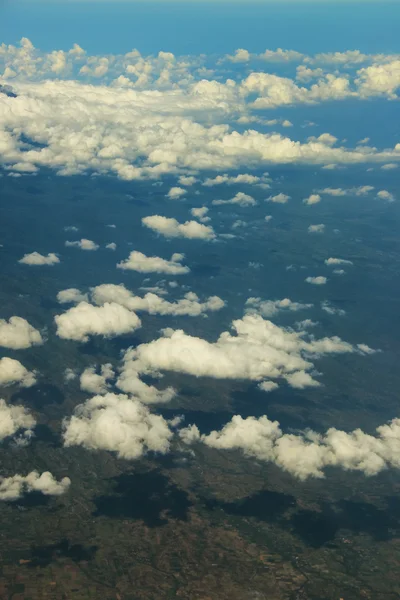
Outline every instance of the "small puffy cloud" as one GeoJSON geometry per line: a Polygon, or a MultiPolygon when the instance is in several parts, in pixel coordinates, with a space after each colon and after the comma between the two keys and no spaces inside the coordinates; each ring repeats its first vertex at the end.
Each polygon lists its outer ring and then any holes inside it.
{"type": "Polygon", "coordinates": [[[271,317],[282,311],[294,312],[310,308],[314,305],[311,304],[303,304],[296,302],[294,302],[287,298],[280,300],[268,300],[264,301],[259,298],[251,297],[246,302],[246,312],[252,314],[256,313],[266,317],[271,317]]]}
{"type": "Polygon", "coordinates": [[[50,253],[46,256],[41,254],[37,252],[32,252],[32,253],[24,255],[18,262],[22,264],[33,265],[31,266],[49,265],[51,266],[60,262],[60,261],[57,255],[53,253],[50,253]]]}
{"type": "Polygon", "coordinates": [[[229,62],[238,63],[244,63],[249,61],[251,57],[251,56],[248,50],[244,49],[237,49],[234,54],[235,55],[226,55],[225,59],[231,61],[229,62]]]}
{"type": "Polygon", "coordinates": [[[324,261],[327,266],[333,266],[345,264],[348,265],[353,265],[353,262],[349,260],[337,258],[330,257],[324,261]]]}
{"type": "Polygon", "coordinates": [[[43,344],[43,340],[39,331],[32,326],[24,319],[17,316],[13,316],[7,321],[3,319],[0,319],[0,346],[12,349],[25,349],[35,345],[39,345],[43,344]]]}
{"type": "Polygon", "coordinates": [[[295,61],[300,62],[304,59],[304,54],[298,52],[293,50],[286,50],[279,48],[276,50],[267,50],[263,53],[258,55],[258,58],[270,62],[291,62],[295,61]]]}
{"type": "Polygon", "coordinates": [[[319,203],[321,200],[321,196],[318,194],[312,194],[307,198],[303,199],[303,203],[307,205],[311,205],[319,203]]]}
{"type": "Polygon", "coordinates": [[[190,186],[194,185],[197,181],[197,179],[193,176],[186,176],[182,175],[184,176],[180,176],[178,181],[180,185],[186,186],[190,186]]]}
{"type": "Polygon", "coordinates": [[[70,247],[76,247],[82,249],[82,250],[93,251],[97,250],[100,246],[93,241],[83,238],[79,241],[67,241],[65,242],[65,246],[70,247]]]}
{"type": "Polygon", "coordinates": [[[192,208],[191,211],[191,215],[196,218],[198,218],[202,223],[210,221],[210,217],[206,216],[209,210],[207,207],[203,206],[203,207],[196,208],[192,208]]]}
{"type": "Polygon", "coordinates": [[[327,282],[327,278],[323,276],[319,276],[313,277],[310,276],[305,279],[306,282],[311,284],[314,285],[325,285],[327,282]]]}
{"type": "Polygon", "coordinates": [[[106,337],[113,337],[133,332],[142,325],[140,320],[135,313],[128,310],[119,304],[113,303],[107,303],[102,306],[94,306],[86,302],[82,302],[60,315],[56,315],[54,319],[57,326],[57,334],[60,338],[83,342],[88,342],[90,335],[100,335],[106,337]]]}
{"type": "Polygon", "coordinates": [[[325,225],[323,224],[317,224],[315,225],[310,225],[308,228],[308,232],[311,233],[323,233],[325,230],[325,225]]]}
{"type": "Polygon", "coordinates": [[[398,168],[398,165],[394,163],[389,163],[381,166],[381,169],[384,170],[393,170],[398,168]]]}
{"type": "Polygon", "coordinates": [[[267,201],[275,203],[284,204],[290,199],[290,196],[283,193],[279,193],[277,194],[268,198],[267,197],[267,201]]]}
{"type": "Polygon", "coordinates": [[[167,197],[174,200],[180,198],[186,194],[186,189],[179,187],[172,187],[169,191],[167,195],[167,197]]]}
{"type": "Polygon", "coordinates": [[[140,458],[149,452],[155,452],[163,454],[168,453],[173,435],[171,423],[160,416],[151,413],[148,408],[136,399],[127,396],[109,393],[95,396],[76,408],[74,415],[63,423],[64,431],[63,435],[65,447],[82,446],[90,450],[105,450],[116,452],[118,457],[131,460],[140,458]]]}
{"type": "Polygon", "coordinates": [[[21,431],[23,436],[27,441],[32,435],[36,422],[32,415],[23,406],[13,405],[8,405],[4,399],[0,399],[0,441],[4,440],[5,438],[10,437],[21,431]]]}
{"type": "Polygon", "coordinates": [[[0,386],[4,386],[19,384],[24,387],[30,387],[36,383],[36,377],[34,372],[29,371],[17,360],[7,357],[0,358],[0,386]]]}
{"type": "Polygon", "coordinates": [[[377,197],[380,199],[386,200],[389,202],[394,202],[395,200],[394,195],[390,192],[386,190],[382,190],[377,192],[377,197]]]}
{"type": "Polygon", "coordinates": [[[299,434],[283,434],[278,421],[270,421],[267,416],[243,418],[236,414],[220,431],[213,431],[208,435],[202,435],[195,424],[178,432],[181,439],[185,444],[202,443],[213,448],[229,450],[234,449],[241,450],[246,456],[273,463],[300,480],[305,480],[311,477],[323,478],[326,467],[335,467],[350,471],[359,471],[368,476],[376,475],[389,467],[400,468],[400,419],[394,419],[390,422],[377,428],[377,435],[373,436],[365,433],[359,429],[347,432],[331,428],[323,435],[310,430],[299,434]]]}
{"type": "Polygon", "coordinates": [[[268,215],[264,217],[264,219],[266,222],[270,222],[272,219],[273,218],[272,215],[268,215]]]}
{"type": "Polygon", "coordinates": [[[136,271],[142,273],[162,273],[176,275],[186,274],[190,272],[189,267],[182,265],[181,262],[184,258],[184,254],[176,253],[173,254],[170,260],[163,259],[157,256],[149,256],[137,251],[133,251],[126,260],[117,264],[117,268],[136,271]]]}
{"type": "Polygon", "coordinates": [[[117,247],[116,243],[112,242],[108,244],[105,247],[110,250],[115,251],[117,247]]]}
{"type": "Polygon", "coordinates": [[[195,221],[187,221],[184,223],[180,223],[175,219],[157,215],[154,215],[143,218],[142,221],[143,225],[165,237],[170,238],[174,238],[181,237],[189,239],[197,239],[210,240],[215,239],[216,235],[212,227],[201,224],[195,221]]]}
{"type": "Polygon", "coordinates": [[[298,371],[294,373],[287,375],[286,379],[290,386],[296,389],[303,389],[307,387],[319,387],[320,383],[312,378],[310,374],[304,371],[298,371]]]}
{"type": "Polygon", "coordinates": [[[354,196],[365,196],[374,189],[374,186],[365,185],[346,189],[340,188],[326,188],[319,190],[320,194],[328,195],[336,197],[356,195],[354,196]]]}
{"type": "Polygon", "coordinates": [[[108,363],[101,366],[100,373],[96,373],[96,367],[87,367],[82,373],[80,377],[80,387],[82,390],[91,394],[106,394],[109,390],[109,385],[108,381],[114,378],[115,375],[111,364],[108,363]]]}
{"type": "Polygon", "coordinates": [[[242,192],[238,192],[235,196],[230,199],[224,200],[220,199],[211,201],[213,205],[233,204],[238,205],[243,207],[248,206],[255,206],[258,202],[251,196],[242,192]]]}
{"type": "Polygon", "coordinates": [[[77,304],[80,302],[88,302],[88,295],[82,293],[79,289],[75,288],[69,288],[59,292],[57,295],[58,302],[62,304],[66,303],[70,303],[77,304]]]}
{"type": "Polygon", "coordinates": [[[344,316],[346,313],[346,311],[333,306],[327,301],[323,301],[321,304],[321,309],[325,312],[331,315],[335,315],[344,316]]]}
{"type": "Polygon", "coordinates": [[[64,372],[64,382],[67,383],[68,383],[75,380],[77,378],[77,374],[75,370],[71,368],[66,368],[64,372]]]}
{"type": "Polygon", "coordinates": [[[239,174],[236,176],[230,176],[227,174],[219,175],[214,178],[208,178],[204,181],[202,185],[206,187],[210,187],[225,184],[229,185],[244,184],[252,185],[256,184],[260,184],[266,185],[270,180],[268,177],[268,173],[266,173],[261,177],[249,174],[243,173],[245,174],[239,174]]]}
{"type": "Polygon", "coordinates": [[[71,484],[71,480],[67,477],[58,482],[50,472],[44,472],[40,474],[34,470],[26,476],[16,475],[5,478],[0,478],[0,500],[7,501],[15,501],[21,498],[24,494],[32,492],[40,492],[45,495],[54,496],[59,496],[66,492],[71,484]]]}

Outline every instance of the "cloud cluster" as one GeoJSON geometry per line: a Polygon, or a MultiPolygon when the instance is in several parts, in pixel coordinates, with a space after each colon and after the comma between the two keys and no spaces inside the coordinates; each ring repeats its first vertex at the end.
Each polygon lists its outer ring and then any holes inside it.
{"type": "Polygon", "coordinates": [[[267,416],[243,418],[237,415],[219,431],[213,431],[208,435],[201,435],[197,427],[193,425],[180,431],[179,434],[183,442],[190,444],[201,442],[210,447],[220,449],[235,449],[243,451],[245,455],[264,461],[271,462],[301,480],[305,480],[310,477],[323,478],[326,467],[337,467],[350,471],[360,471],[369,476],[376,475],[390,466],[400,468],[400,419],[394,419],[389,424],[378,427],[376,436],[369,435],[358,429],[348,433],[334,428],[329,429],[324,435],[309,430],[301,434],[283,434],[278,421],[270,421],[267,416]]]}
{"type": "Polygon", "coordinates": [[[246,312],[252,314],[256,313],[269,318],[277,314],[282,311],[289,312],[294,312],[307,309],[312,307],[312,304],[305,304],[294,302],[287,298],[280,300],[263,300],[257,297],[251,297],[246,302],[246,312]]]}
{"type": "Polygon", "coordinates": [[[117,264],[118,269],[133,270],[142,273],[162,273],[176,275],[186,274],[190,272],[189,267],[182,265],[181,262],[184,258],[184,254],[174,253],[169,261],[156,256],[149,256],[137,251],[132,251],[127,259],[117,264]]]}
{"type": "Polygon", "coordinates": [[[168,452],[173,434],[171,427],[172,423],[157,415],[151,413],[148,408],[136,399],[127,396],[108,393],[107,394],[94,396],[76,408],[73,417],[64,420],[64,428],[63,437],[65,446],[82,446],[90,450],[106,450],[116,452],[119,458],[130,459],[137,459],[149,452],[155,452],[163,454],[168,452]]]}
{"type": "Polygon", "coordinates": [[[39,253],[35,251],[29,254],[25,254],[18,262],[22,264],[25,264],[33,266],[49,265],[51,266],[60,262],[59,258],[55,253],[50,253],[46,256],[39,253]]]}
{"type": "Polygon", "coordinates": [[[22,437],[28,440],[33,434],[33,429],[37,423],[36,422],[32,415],[23,406],[13,405],[8,405],[4,399],[0,399],[0,441],[3,441],[5,438],[13,436],[21,431],[22,431],[22,437]]]}
{"type": "Polygon", "coordinates": [[[211,240],[216,237],[215,233],[212,227],[193,221],[187,221],[184,223],[180,223],[175,219],[157,215],[151,215],[153,216],[144,217],[142,220],[143,225],[163,236],[169,238],[175,238],[180,237],[190,239],[196,239],[211,240]]]}
{"type": "Polygon", "coordinates": [[[90,336],[99,335],[106,337],[111,337],[131,333],[141,326],[140,320],[134,312],[128,310],[119,304],[115,303],[106,303],[101,306],[95,306],[83,301],[77,305],[60,315],[56,315],[54,319],[57,326],[57,334],[60,338],[82,342],[87,342],[90,336]]]}
{"type": "Polygon", "coordinates": [[[36,383],[36,373],[29,371],[17,360],[7,357],[0,358],[0,386],[4,386],[19,384],[24,387],[30,387],[36,383]]]}
{"type": "Polygon", "coordinates": [[[23,318],[17,316],[13,316],[7,321],[0,318],[0,346],[16,350],[17,349],[25,349],[35,345],[39,345],[43,344],[43,340],[39,331],[32,326],[23,318]]]}
{"type": "Polygon", "coordinates": [[[34,471],[25,476],[17,475],[6,478],[0,478],[0,500],[7,501],[15,501],[21,498],[24,494],[32,492],[39,492],[45,495],[52,496],[58,496],[64,494],[68,489],[72,481],[66,476],[58,482],[50,472],[44,472],[40,474],[34,471]]]}

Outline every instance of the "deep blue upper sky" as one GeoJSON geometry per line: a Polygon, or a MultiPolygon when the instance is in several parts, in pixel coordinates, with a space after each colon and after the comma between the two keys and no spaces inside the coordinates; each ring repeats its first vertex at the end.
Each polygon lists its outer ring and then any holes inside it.
{"type": "Polygon", "coordinates": [[[400,19],[400,1],[345,2],[318,0],[311,2],[202,2],[138,2],[93,1],[85,2],[29,0],[0,1],[0,42],[14,43],[23,36],[30,38],[34,44],[44,50],[67,49],[76,41],[90,53],[124,53],[135,47],[145,54],[166,50],[179,54],[218,53],[231,52],[240,46],[254,52],[260,52],[268,48],[284,47],[308,53],[357,49],[366,52],[397,53],[400,49],[398,26],[400,19]]]}

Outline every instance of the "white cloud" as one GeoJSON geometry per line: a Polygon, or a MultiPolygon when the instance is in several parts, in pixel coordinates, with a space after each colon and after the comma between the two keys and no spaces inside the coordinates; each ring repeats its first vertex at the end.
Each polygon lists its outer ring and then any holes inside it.
{"type": "Polygon", "coordinates": [[[5,438],[13,436],[21,430],[23,437],[27,440],[32,436],[36,421],[28,411],[22,406],[6,404],[5,399],[0,399],[0,441],[4,440],[5,438]]]}
{"type": "Polygon", "coordinates": [[[185,195],[186,193],[186,189],[179,187],[172,187],[167,194],[168,198],[173,199],[178,199],[185,195]]]}
{"type": "Polygon", "coordinates": [[[168,453],[173,435],[170,422],[159,416],[151,413],[148,408],[136,399],[127,396],[108,393],[103,396],[95,396],[76,408],[75,413],[71,418],[64,420],[64,445],[67,447],[79,445],[91,450],[105,450],[116,452],[118,457],[130,460],[140,458],[148,452],[157,452],[163,454],[168,453]]]}
{"type": "Polygon", "coordinates": [[[109,390],[109,380],[113,379],[115,375],[111,363],[101,365],[100,374],[96,373],[96,367],[87,367],[82,373],[80,377],[80,388],[84,391],[93,394],[106,394],[109,390]]]}
{"type": "Polygon", "coordinates": [[[268,215],[264,217],[264,219],[266,222],[270,222],[272,219],[273,218],[272,215],[268,215]]]}
{"type": "Polygon", "coordinates": [[[26,476],[16,475],[6,478],[0,477],[0,500],[7,501],[14,501],[20,499],[25,493],[36,492],[42,492],[44,495],[57,496],[61,495],[67,491],[71,483],[70,479],[65,476],[59,483],[50,472],[44,472],[40,474],[34,470],[26,476]]]}
{"type": "Polygon", "coordinates": [[[400,60],[398,59],[382,64],[376,64],[359,70],[357,82],[359,93],[362,97],[368,97],[378,95],[384,95],[391,99],[399,98],[396,93],[400,85],[400,60]]]}
{"type": "Polygon", "coordinates": [[[348,265],[353,265],[353,262],[349,260],[337,258],[334,258],[330,257],[324,261],[326,265],[330,266],[337,265],[345,264],[348,265]]]}
{"type": "Polygon", "coordinates": [[[13,385],[18,383],[24,387],[30,387],[36,383],[35,373],[27,370],[19,361],[8,357],[2,357],[0,360],[0,386],[4,386],[13,385]]]}
{"type": "Polygon", "coordinates": [[[377,197],[380,199],[386,200],[389,202],[394,202],[395,200],[394,195],[390,192],[386,190],[382,190],[377,192],[377,197]]]}
{"type": "Polygon", "coordinates": [[[191,239],[198,239],[211,240],[215,238],[215,233],[212,227],[201,224],[195,221],[186,221],[184,224],[180,223],[175,219],[157,215],[152,215],[142,219],[142,224],[163,236],[169,238],[181,237],[191,239]]]}
{"type": "Polygon", "coordinates": [[[69,288],[58,292],[57,297],[58,302],[62,304],[65,303],[71,303],[88,302],[88,294],[82,293],[79,289],[75,288],[69,288]]]}
{"type": "Polygon", "coordinates": [[[211,221],[210,217],[206,216],[209,210],[207,207],[203,206],[203,207],[196,208],[192,208],[190,212],[192,216],[199,219],[203,223],[211,221]]]}
{"type": "Polygon", "coordinates": [[[79,241],[67,241],[65,242],[65,246],[70,247],[76,247],[82,249],[82,250],[93,251],[97,250],[100,246],[93,241],[83,238],[79,241]]]}
{"type": "Polygon", "coordinates": [[[327,282],[327,278],[323,276],[319,276],[313,277],[310,276],[305,279],[306,282],[315,285],[325,285],[327,282]]]}
{"type": "Polygon", "coordinates": [[[184,258],[184,254],[174,253],[169,261],[157,256],[149,256],[137,251],[133,251],[126,260],[117,264],[117,268],[131,270],[143,273],[162,273],[174,275],[186,274],[190,272],[189,267],[182,265],[181,262],[184,258]]]}
{"type": "Polygon", "coordinates": [[[325,230],[325,225],[323,224],[317,224],[315,225],[310,225],[308,228],[308,232],[311,233],[323,233],[325,230]]]}
{"type": "Polygon", "coordinates": [[[337,308],[331,305],[328,301],[325,301],[321,303],[321,309],[325,312],[331,315],[335,315],[344,316],[346,313],[346,311],[342,309],[337,308]]]}
{"type": "Polygon", "coordinates": [[[260,184],[266,185],[270,180],[267,173],[266,173],[261,177],[249,174],[239,174],[236,176],[230,176],[227,174],[219,175],[214,178],[207,178],[202,184],[203,186],[208,187],[225,184],[227,185],[244,184],[253,185],[260,184]]]}
{"type": "Polygon", "coordinates": [[[35,345],[39,345],[43,344],[43,340],[39,331],[32,326],[23,318],[16,316],[12,316],[7,323],[5,319],[0,319],[0,346],[12,349],[25,349],[35,345]]]}
{"type": "Polygon", "coordinates": [[[229,199],[225,200],[219,199],[211,201],[213,205],[235,204],[243,207],[248,206],[253,206],[257,205],[257,201],[251,196],[242,192],[238,192],[235,196],[229,199]]]}
{"type": "Polygon", "coordinates": [[[197,316],[209,311],[217,311],[224,307],[225,304],[223,300],[217,296],[211,296],[205,302],[201,303],[197,295],[193,292],[189,292],[185,294],[184,298],[176,302],[171,303],[153,293],[147,293],[144,297],[136,296],[122,285],[107,284],[103,284],[91,289],[92,300],[99,305],[103,305],[107,303],[116,303],[132,311],[144,311],[150,314],[171,315],[177,316],[182,315],[197,316]]]}
{"type": "Polygon", "coordinates": [[[339,188],[326,188],[319,190],[319,193],[322,194],[339,197],[342,196],[348,196],[352,195],[359,196],[365,196],[375,188],[372,186],[366,185],[364,186],[360,186],[347,189],[339,188]]]}
{"type": "Polygon", "coordinates": [[[275,62],[290,62],[295,61],[299,62],[303,60],[304,54],[298,52],[293,50],[286,50],[279,48],[276,50],[265,50],[265,52],[257,56],[259,58],[266,61],[275,62]]]}
{"type": "Polygon", "coordinates": [[[178,180],[180,185],[186,186],[190,186],[194,185],[197,181],[197,179],[193,176],[180,176],[178,180]]]}
{"type": "Polygon", "coordinates": [[[237,49],[234,54],[235,55],[226,55],[225,59],[234,63],[244,63],[249,61],[251,57],[251,56],[248,50],[244,49],[237,49]]]}
{"type": "Polygon", "coordinates": [[[22,264],[33,265],[37,266],[42,265],[53,265],[59,263],[60,261],[57,255],[53,253],[50,253],[46,256],[41,254],[37,252],[32,252],[32,253],[24,255],[18,262],[22,264]]]}
{"type": "Polygon", "coordinates": [[[264,317],[271,317],[282,311],[294,312],[310,308],[314,305],[310,304],[303,304],[296,302],[294,302],[287,298],[280,300],[268,300],[264,301],[260,298],[252,297],[246,301],[246,312],[252,314],[256,313],[261,315],[264,317]]]}
{"type": "Polygon", "coordinates": [[[303,199],[303,203],[308,205],[312,205],[320,202],[321,200],[321,196],[318,194],[312,194],[307,198],[303,199]]]}
{"type": "Polygon", "coordinates": [[[110,250],[115,251],[117,247],[116,243],[112,242],[108,244],[105,247],[110,250]]]}
{"type": "Polygon", "coordinates": [[[57,327],[57,335],[62,338],[86,343],[91,335],[101,335],[105,337],[113,337],[133,332],[142,325],[137,315],[118,304],[114,303],[107,303],[102,306],[94,306],[86,302],[82,302],[60,315],[54,317],[57,327]]]}
{"type": "Polygon", "coordinates": [[[279,193],[273,196],[271,196],[266,200],[275,203],[284,204],[291,198],[290,196],[283,193],[279,193]]]}
{"type": "Polygon", "coordinates": [[[300,434],[283,434],[278,421],[270,421],[267,416],[243,418],[238,414],[219,431],[213,431],[208,435],[201,435],[197,427],[193,425],[178,432],[183,442],[190,443],[201,442],[212,448],[223,449],[237,449],[243,451],[245,455],[256,459],[274,463],[279,467],[301,480],[305,480],[310,477],[323,478],[325,467],[337,467],[351,471],[359,471],[368,476],[375,475],[389,467],[400,468],[400,419],[394,419],[388,424],[378,427],[376,436],[369,435],[358,429],[348,433],[331,427],[324,435],[310,430],[300,434]]]}
{"type": "Polygon", "coordinates": [[[390,170],[397,169],[398,167],[398,165],[393,163],[389,163],[381,166],[381,169],[384,170],[390,170]]]}

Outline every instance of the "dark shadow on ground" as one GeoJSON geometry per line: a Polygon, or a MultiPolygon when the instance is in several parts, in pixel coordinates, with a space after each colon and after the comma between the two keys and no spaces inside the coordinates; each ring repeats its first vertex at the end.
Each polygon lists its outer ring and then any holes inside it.
{"type": "Polygon", "coordinates": [[[11,401],[14,403],[22,402],[28,406],[38,410],[42,409],[44,406],[54,404],[60,405],[64,402],[65,396],[59,388],[51,384],[38,384],[31,387],[20,390],[11,396],[11,401]]]}
{"type": "Polygon", "coordinates": [[[68,539],[63,539],[58,543],[45,546],[32,546],[31,551],[30,562],[26,564],[30,568],[45,567],[58,558],[68,558],[75,562],[89,561],[93,559],[97,551],[97,546],[92,546],[86,547],[80,544],[71,545],[68,539]]]}

